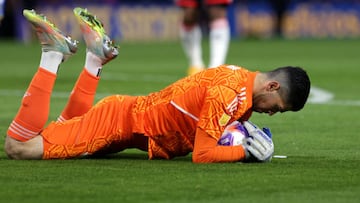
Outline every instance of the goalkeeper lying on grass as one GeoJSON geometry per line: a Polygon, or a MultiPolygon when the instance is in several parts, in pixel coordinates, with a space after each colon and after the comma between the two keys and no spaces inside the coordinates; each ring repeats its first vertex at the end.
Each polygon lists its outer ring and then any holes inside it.
{"type": "Polygon", "coordinates": [[[24,10],[24,16],[34,27],[42,46],[42,53],[39,67],[27,89],[18,112],[8,129],[5,144],[5,151],[11,159],[63,159],[114,153],[130,148],[135,148],[148,152],[149,159],[170,159],[177,156],[183,156],[193,152],[192,159],[194,163],[232,162],[252,160],[265,161],[269,159],[274,149],[272,142],[261,130],[246,122],[254,111],[271,115],[277,112],[296,111],[302,109],[309,95],[310,85],[309,77],[303,69],[291,66],[279,68],[269,72],[252,72],[244,68],[232,65],[223,65],[179,80],[160,91],[144,96],[115,95],[107,97],[92,106],[102,67],[118,55],[118,51],[106,34],[100,21],[83,8],[75,8],[74,13],[79,23],[87,49],[84,67],[71,93],[68,103],[57,120],[45,126],[48,118],[50,98],[57,75],[59,65],[77,51],[77,42],[66,36],[44,17],[31,10],[24,10]],[[247,130],[246,142],[236,146],[220,146],[218,142],[226,126],[237,120],[242,122],[247,130]]]}

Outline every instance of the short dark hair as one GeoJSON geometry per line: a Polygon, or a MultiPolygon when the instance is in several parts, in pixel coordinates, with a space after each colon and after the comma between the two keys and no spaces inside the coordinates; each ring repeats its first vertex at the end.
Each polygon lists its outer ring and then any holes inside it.
{"type": "Polygon", "coordinates": [[[310,91],[310,86],[311,86],[309,77],[307,73],[304,69],[300,67],[290,66],[283,67],[279,67],[272,71],[268,72],[268,76],[271,78],[278,79],[281,84],[280,89],[281,94],[285,101],[289,106],[291,111],[298,111],[303,108],[308,98],[310,91]],[[283,89],[281,92],[281,87],[283,89]]]}

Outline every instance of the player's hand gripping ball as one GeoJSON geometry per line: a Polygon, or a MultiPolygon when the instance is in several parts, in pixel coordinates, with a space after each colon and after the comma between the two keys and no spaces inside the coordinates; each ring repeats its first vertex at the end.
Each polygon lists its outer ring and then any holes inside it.
{"type": "Polygon", "coordinates": [[[243,125],[238,121],[235,121],[226,127],[223,133],[218,141],[218,145],[229,146],[233,146],[242,145],[246,143],[246,137],[248,137],[248,135],[247,131],[243,125]]]}
{"type": "Polygon", "coordinates": [[[254,124],[249,121],[245,121],[242,123],[235,121],[226,127],[223,133],[218,141],[218,145],[227,146],[236,146],[240,145],[244,148],[246,156],[244,161],[254,162],[267,162],[271,161],[271,158],[274,151],[274,145],[272,141],[272,135],[270,129],[266,128],[260,129],[254,124]]]}

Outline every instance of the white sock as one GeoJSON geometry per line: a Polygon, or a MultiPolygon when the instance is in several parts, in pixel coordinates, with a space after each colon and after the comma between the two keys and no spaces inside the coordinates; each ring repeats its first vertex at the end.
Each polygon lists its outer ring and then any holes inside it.
{"type": "Polygon", "coordinates": [[[195,67],[204,67],[204,64],[202,58],[202,49],[201,45],[202,35],[201,30],[199,25],[195,25],[191,27],[187,27],[183,24],[180,29],[180,36],[183,48],[185,53],[189,60],[189,65],[195,67]]]}
{"type": "Polygon", "coordinates": [[[61,52],[51,51],[42,52],[42,53],[39,67],[44,69],[55,74],[57,74],[58,68],[61,63],[63,59],[63,55],[61,52]]]}
{"type": "Polygon", "coordinates": [[[212,22],[210,26],[209,41],[210,39],[210,58],[209,67],[216,67],[225,63],[229,44],[230,40],[230,29],[229,24],[226,18],[221,18],[223,19],[218,19],[212,22]]]}
{"type": "Polygon", "coordinates": [[[101,73],[102,67],[102,60],[97,56],[91,52],[89,51],[88,50],[86,54],[85,65],[85,69],[91,74],[96,77],[99,77],[101,73]]]}

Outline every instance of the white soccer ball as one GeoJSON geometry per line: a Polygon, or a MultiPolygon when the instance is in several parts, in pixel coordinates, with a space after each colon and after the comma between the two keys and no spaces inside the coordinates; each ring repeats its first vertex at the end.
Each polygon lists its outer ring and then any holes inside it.
{"type": "Polygon", "coordinates": [[[227,126],[224,131],[219,140],[218,139],[218,144],[224,146],[235,146],[244,144],[246,142],[246,138],[248,135],[247,131],[241,123],[237,121],[234,121],[234,122],[227,126]]]}

